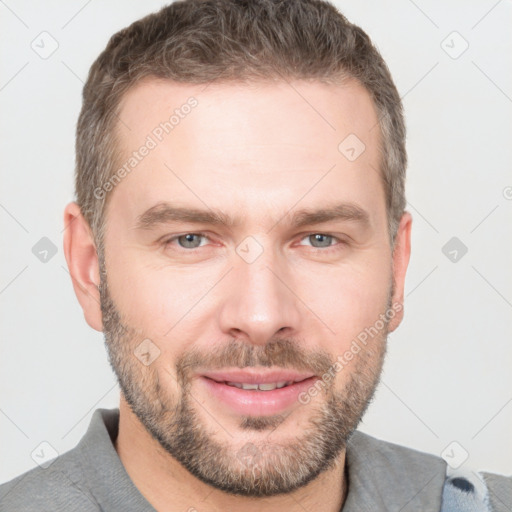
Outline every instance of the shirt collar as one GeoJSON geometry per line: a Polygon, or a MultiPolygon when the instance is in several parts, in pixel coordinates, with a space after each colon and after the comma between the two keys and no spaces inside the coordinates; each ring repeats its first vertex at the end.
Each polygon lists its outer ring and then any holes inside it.
{"type": "Polygon", "coordinates": [[[119,424],[119,409],[97,409],[93,414],[87,431],[77,447],[81,456],[83,473],[88,487],[102,510],[113,512],[121,511],[132,512],[155,512],[155,510],[134,485],[124,467],[114,447],[114,442],[117,437],[119,424]]]}
{"type": "MultiPolygon", "coordinates": [[[[342,512],[368,512],[393,510],[408,511],[436,512],[440,511],[442,492],[446,470],[446,463],[441,458],[387,442],[381,441],[359,431],[355,431],[347,443],[346,468],[348,472],[348,491],[342,512]]],[[[93,414],[88,430],[77,447],[81,455],[86,483],[102,510],[130,512],[151,512],[156,511],[134,485],[126,471],[114,447],[119,425],[119,409],[97,409],[93,414]]]]}
{"type": "Polygon", "coordinates": [[[408,511],[439,512],[441,505],[442,493],[446,471],[446,462],[439,457],[380,440],[356,430],[347,443],[346,462],[346,471],[348,468],[348,492],[342,512],[386,511],[390,510],[404,512],[408,511]]]}

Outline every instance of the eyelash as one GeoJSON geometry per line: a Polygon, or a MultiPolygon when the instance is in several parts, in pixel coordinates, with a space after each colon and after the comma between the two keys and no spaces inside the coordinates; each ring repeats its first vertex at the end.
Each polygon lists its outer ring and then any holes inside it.
{"type": "MultiPolygon", "coordinates": [[[[308,246],[315,250],[320,251],[323,253],[328,253],[339,250],[341,246],[346,245],[346,241],[328,233],[318,232],[314,232],[303,235],[300,239],[301,241],[312,236],[316,235],[320,235],[330,237],[338,243],[325,247],[321,248],[310,246],[308,246]]],[[[163,245],[166,247],[181,237],[188,235],[193,235],[208,239],[210,238],[207,234],[198,232],[189,232],[175,235],[163,241],[163,245]]],[[[192,248],[185,248],[177,246],[178,251],[191,253],[204,246],[192,248]]]]}

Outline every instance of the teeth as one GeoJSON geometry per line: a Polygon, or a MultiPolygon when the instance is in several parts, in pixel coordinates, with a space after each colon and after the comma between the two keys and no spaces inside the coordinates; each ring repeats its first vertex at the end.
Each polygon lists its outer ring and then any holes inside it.
{"type": "Polygon", "coordinates": [[[258,384],[250,384],[242,383],[241,387],[245,390],[257,390],[258,388],[258,384]]]}
{"type": "Polygon", "coordinates": [[[266,391],[268,391],[276,389],[277,385],[276,383],[266,383],[264,384],[259,384],[258,386],[259,390],[266,391]]]}
{"type": "Polygon", "coordinates": [[[281,382],[271,383],[252,384],[246,383],[226,382],[227,385],[235,387],[239,389],[250,390],[270,391],[275,389],[279,389],[292,384],[294,381],[279,381],[281,382]]]}

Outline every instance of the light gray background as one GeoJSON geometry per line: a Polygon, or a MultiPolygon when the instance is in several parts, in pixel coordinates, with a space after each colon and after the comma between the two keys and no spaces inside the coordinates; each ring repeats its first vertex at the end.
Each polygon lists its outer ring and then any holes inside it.
{"type": "MultiPolygon", "coordinates": [[[[343,13],[369,33],[387,61],[404,102],[408,129],[408,207],[414,218],[412,255],[407,281],[406,316],[401,328],[391,336],[381,387],[360,429],[381,438],[436,454],[443,453],[456,464],[469,454],[462,467],[512,474],[512,315],[511,227],[512,209],[512,64],[512,2],[503,0],[459,1],[396,0],[388,2],[354,0],[337,2],[343,13]],[[453,263],[441,250],[455,236],[468,247],[468,253],[453,263]],[[459,57],[466,40],[470,47],[459,57]]],[[[113,33],[164,4],[160,1],[1,1],[0,6],[1,63],[0,74],[1,139],[1,177],[0,212],[2,252],[0,283],[1,333],[0,387],[0,483],[36,465],[31,455],[45,440],[60,453],[72,448],[86,431],[93,409],[118,405],[116,380],[108,365],[101,335],[87,327],[72,289],[62,249],[62,213],[64,205],[73,198],[74,132],[81,101],[81,91],[88,69],[113,33]],[[32,252],[32,247],[44,236],[55,244],[59,252],[44,264],[32,252]],[[58,41],[58,50],[43,60],[30,45],[42,52],[51,50],[51,37],[58,41]]]]}

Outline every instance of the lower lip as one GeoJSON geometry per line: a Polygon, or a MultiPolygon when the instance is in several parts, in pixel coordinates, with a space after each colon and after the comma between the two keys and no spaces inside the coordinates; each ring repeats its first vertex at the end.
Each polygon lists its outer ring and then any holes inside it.
{"type": "Polygon", "coordinates": [[[249,416],[268,416],[282,413],[293,405],[298,403],[298,397],[300,393],[305,391],[314,384],[316,377],[312,377],[285,387],[269,391],[245,390],[219,382],[213,380],[202,376],[200,379],[205,385],[210,393],[236,413],[249,416]]]}

